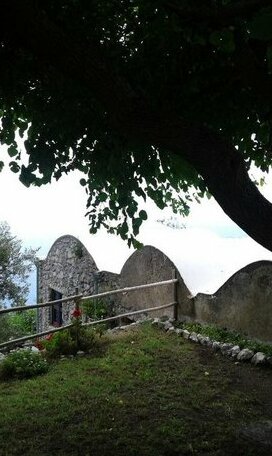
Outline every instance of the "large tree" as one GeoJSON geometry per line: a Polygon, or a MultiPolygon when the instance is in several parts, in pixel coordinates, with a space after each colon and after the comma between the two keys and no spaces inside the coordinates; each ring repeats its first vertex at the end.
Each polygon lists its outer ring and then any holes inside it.
{"type": "Polygon", "coordinates": [[[1,141],[9,146],[10,167],[26,185],[39,185],[76,168],[87,174],[82,182],[88,192],[88,212],[93,233],[101,224],[132,241],[131,235],[137,235],[142,220],[146,218],[146,212],[139,211],[136,196],[144,198],[148,195],[161,207],[171,204],[175,210],[188,211],[187,199],[210,192],[229,216],[245,231],[263,246],[272,250],[272,206],[260,193],[247,174],[252,162],[264,171],[268,171],[272,158],[272,11],[271,0],[137,0],[0,0],[0,105],[2,121],[1,141]],[[23,138],[29,158],[28,164],[20,164],[20,153],[16,139],[16,129],[23,138]]]}

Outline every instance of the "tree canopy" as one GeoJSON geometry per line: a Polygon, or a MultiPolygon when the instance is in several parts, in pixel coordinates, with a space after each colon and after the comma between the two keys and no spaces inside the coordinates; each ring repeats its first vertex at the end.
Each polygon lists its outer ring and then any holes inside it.
{"type": "Polygon", "coordinates": [[[29,286],[27,280],[35,262],[37,249],[23,249],[22,242],[17,237],[12,235],[9,225],[5,222],[1,222],[0,225],[0,308],[4,306],[8,301],[13,306],[17,306],[24,305],[26,300],[27,294],[29,290],[29,286]]]}
{"type": "Polygon", "coordinates": [[[171,205],[174,211],[188,212],[188,200],[211,193],[227,214],[245,231],[259,243],[272,251],[272,206],[260,193],[247,174],[252,162],[263,171],[268,171],[272,158],[272,6],[270,0],[129,0],[47,0],[1,0],[0,35],[0,113],[2,120],[0,141],[8,146],[11,170],[19,173],[21,181],[27,185],[40,185],[75,169],[82,171],[87,176],[80,182],[86,187],[88,212],[92,233],[102,225],[132,242],[147,214],[139,208],[137,198],[151,197],[160,208],[171,205]],[[22,163],[17,138],[19,134],[24,139],[29,163],[22,163]]]}

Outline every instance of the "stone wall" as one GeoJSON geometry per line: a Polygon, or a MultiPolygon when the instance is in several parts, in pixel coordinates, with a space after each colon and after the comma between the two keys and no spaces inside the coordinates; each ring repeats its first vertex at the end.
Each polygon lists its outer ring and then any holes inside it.
{"type": "MultiPolygon", "coordinates": [[[[45,260],[41,261],[37,264],[38,286],[38,302],[46,302],[52,300],[52,290],[61,294],[63,298],[78,294],[82,294],[86,296],[91,295],[99,291],[105,291],[108,289],[117,288],[119,283],[119,275],[104,271],[99,272],[94,260],[83,244],[73,236],[65,235],[56,240],[52,246],[45,260]]],[[[49,329],[52,323],[51,307],[43,308],[38,311],[38,331],[49,329]]],[[[74,307],[74,302],[62,305],[62,316],[63,324],[69,323],[71,311],[74,307]]]]}
{"type": "Polygon", "coordinates": [[[235,330],[261,340],[272,342],[272,262],[268,261],[260,261],[248,265],[236,273],[213,295],[199,294],[192,300],[194,304],[194,319],[200,322],[212,323],[222,327],[235,330]]]}
{"type": "MultiPolygon", "coordinates": [[[[131,255],[122,268],[120,276],[120,282],[121,288],[168,280],[172,278],[173,271],[175,271],[178,279],[177,289],[178,303],[178,314],[179,318],[185,318],[188,314],[192,314],[192,303],[190,299],[190,293],[175,266],[166,255],[159,250],[151,246],[146,246],[131,255]]],[[[170,303],[174,301],[173,284],[131,292],[122,297],[121,305],[128,310],[138,310],[170,303]]],[[[151,316],[173,316],[173,307],[152,312],[151,316]]]]}
{"type": "MultiPolygon", "coordinates": [[[[151,246],[147,246],[133,253],[123,266],[120,275],[105,271],[99,271],[93,258],[81,242],[72,236],[67,235],[60,238],[53,244],[46,259],[38,263],[38,302],[45,302],[51,300],[52,290],[65,297],[80,293],[86,296],[109,290],[139,285],[171,279],[174,271],[178,279],[177,290],[178,312],[178,319],[197,321],[203,323],[209,323],[235,330],[261,340],[272,342],[272,262],[262,261],[251,264],[242,269],[235,274],[213,295],[202,294],[192,297],[177,269],[170,259],[159,250],[151,246]]],[[[116,314],[163,305],[174,301],[173,284],[131,292],[124,295],[118,294],[102,299],[108,303],[110,313],[116,314]]],[[[45,308],[38,311],[39,331],[48,329],[52,321],[51,308],[45,308]]],[[[63,324],[67,324],[70,320],[70,315],[75,303],[63,306],[63,324]]],[[[173,308],[155,311],[152,316],[173,316],[173,308]]]]}

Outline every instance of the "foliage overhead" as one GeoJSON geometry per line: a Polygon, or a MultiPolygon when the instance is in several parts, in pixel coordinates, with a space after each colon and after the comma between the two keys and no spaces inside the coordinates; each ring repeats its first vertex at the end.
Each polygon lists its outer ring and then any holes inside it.
{"type": "Polygon", "coordinates": [[[32,269],[36,256],[37,249],[23,249],[21,241],[11,234],[9,225],[5,222],[1,222],[0,225],[0,307],[4,306],[5,302],[9,301],[12,306],[24,305],[29,288],[27,280],[32,269]]]}
{"type": "Polygon", "coordinates": [[[246,172],[252,163],[264,171],[268,171],[272,157],[272,6],[270,0],[157,0],[153,1],[141,0],[49,0],[45,2],[38,0],[3,0],[1,13],[0,48],[0,113],[2,118],[1,143],[8,145],[11,171],[17,172],[25,185],[41,185],[77,168],[86,175],[81,181],[86,190],[91,233],[103,226],[134,243],[141,224],[147,217],[146,212],[139,209],[138,200],[150,196],[160,208],[172,205],[174,212],[188,213],[188,202],[193,197],[199,198],[208,191],[212,193],[227,214],[256,240],[272,249],[271,235],[262,228],[272,222],[272,209],[251,183],[246,172]],[[22,163],[18,137],[23,137],[29,163],[22,163]]]}

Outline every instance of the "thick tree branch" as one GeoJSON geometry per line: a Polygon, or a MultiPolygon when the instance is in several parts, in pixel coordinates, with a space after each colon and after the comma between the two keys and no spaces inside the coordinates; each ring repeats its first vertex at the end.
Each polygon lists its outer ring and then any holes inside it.
{"type": "Polygon", "coordinates": [[[103,54],[100,46],[91,45],[86,50],[63,32],[42,13],[34,9],[33,4],[30,0],[23,2],[19,0],[4,0],[2,4],[2,14],[0,20],[0,34],[5,32],[5,39],[18,41],[13,45],[28,49],[37,59],[47,63],[77,82],[89,88],[91,93],[96,95],[108,114],[112,127],[131,140],[169,150],[187,160],[203,177],[209,189],[224,211],[245,231],[254,239],[266,248],[272,250],[272,204],[265,199],[250,180],[242,158],[234,147],[226,142],[218,135],[205,128],[193,125],[181,119],[158,116],[141,100],[136,95],[127,83],[112,67],[103,54]]]}

